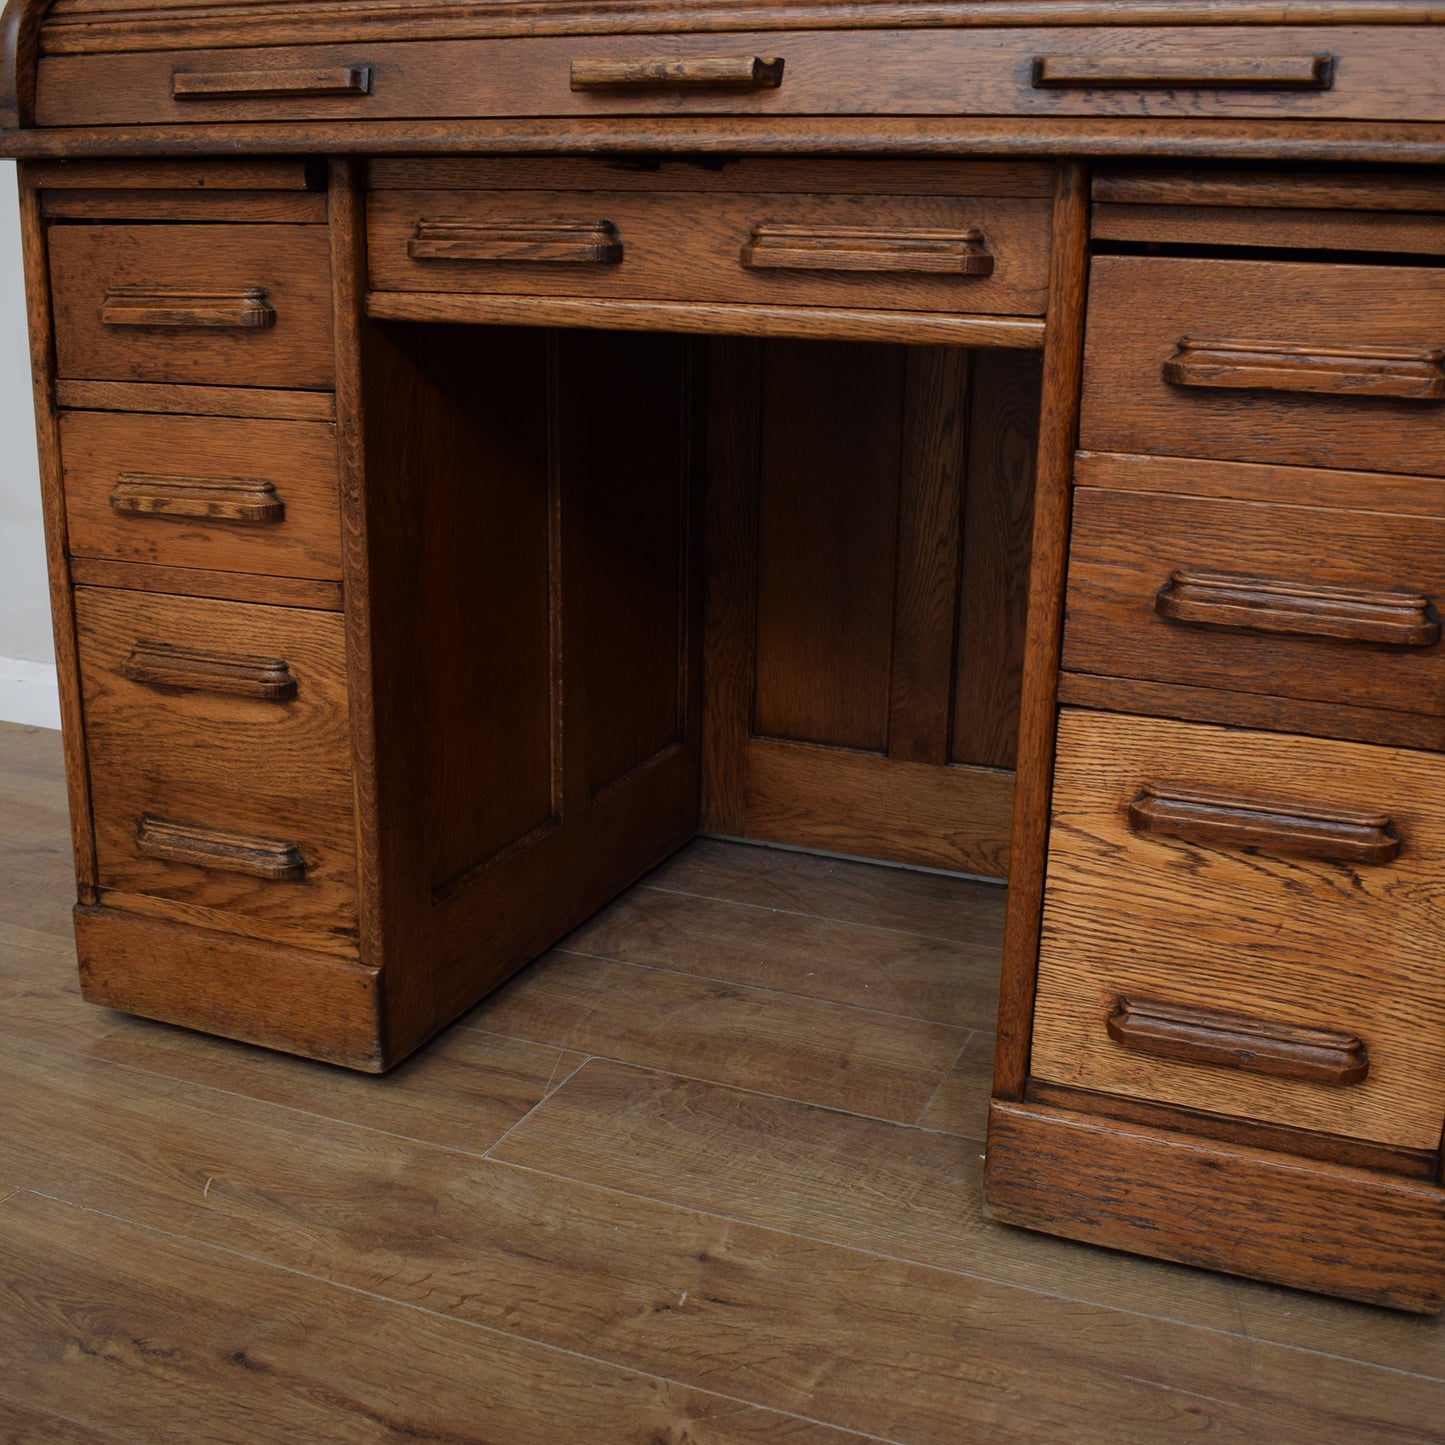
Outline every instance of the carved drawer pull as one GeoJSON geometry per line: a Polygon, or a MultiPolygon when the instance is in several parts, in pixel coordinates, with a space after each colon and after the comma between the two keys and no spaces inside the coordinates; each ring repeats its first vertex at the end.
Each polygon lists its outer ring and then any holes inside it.
{"type": "Polygon", "coordinates": [[[164,288],[116,287],[107,292],[102,305],[101,320],[105,325],[159,327],[178,329],[228,329],[259,330],[275,327],[277,316],[264,287],[245,287],[213,291],[196,291],[164,288]]]}
{"type": "Polygon", "coordinates": [[[598,89],[697,90],[717,89],[750,90],[777,88],[782,84],[784,59],[753,56],[720,56],[687,58],[649,57],[630,59],[575,59],[571,63],[570,81],[573,91],[598,89]]]}
{"type": "Polygon", "coordinates": [[[120,667],[125,678],[144,685],[243,697],[263,701],[289,701],[297,696],[298,684],[285,659],[208,652],[158,643],[138,642],[120,667]]]}
{"type": "Polygon", "coordinates": [[[271,482],[261,480],[152,475],[126,472],[119,477],[109,496],[109,506],[118,514],[190,520],[195,519],[257,525],[277,524],[285,520],[285,505],[271,482]]]}
{"type": "Polygon", "coordinates": [[[1290,90],[1329,90],[1333,86],[1336,58],[1330,54],[1262,56],[1232,55],[1042,55],[1034,60],[1032,81],[1034,88],[1112,89],[1167,88],[1290,90]]]}
{"type": "Polygon", "coordinates": [[[1146,784],[1128,809],[1129,826],[1138,834],[1175,838],[1212,847],[1259,848],[1270,854],[1287,854],[1367,865],[1389,864],[1398,854],[1400,846],[1389,816],[1289,803],[1274,803],[1226,793],[1199,790],[1173,785],[1146,784]]]}
{"type": "Polygon", "coordinates": [[[1366,347],[1332,348],[1263,343],[1182,338],[1174,355],[1163,364],[1163,379],[1174,386],[1220,389],[1245,389],[1428,401],[1445,400],[1445,349],[1407,349],[1366,347]]]}
{"type": "Polygon", "coordinates": [[[1171,620],[1198,625],[1271,634],[1285,634],[1401,647],[1428,648],[1440,641],[1441,623],[1428,596],[1374,591],[1181,569],[1174,571],[1155,597],[1156,612],[1171,620]]]}
{"type": "Polygon", "coordinates": [[[172,97],[179,101],[193,101],[324,96],[364,96],[371,93],[373,69],[368,65],[331,67],[262,69],[241,71],[175,71],[172,81],[172,97]]]}
{"type": "Polygon", "coordinates": [[[1366,1046],[1360,1038],[1346,1031],[1298,1026],[1171,1002],[1121,997],[1106,1023],[1110,1037],[1126,1048],[1158,1057],[1221,1065],[1259,1074],[1336,1086],[1358,1084],[1367,1078],[1370,1066],[1366,1046]]]}
{"type": "Polygon", "coordinates": [[[432,261],[515,263],[576,263],[617,264],[623,259],[624,249],[614,223],[604,220],[588,222],[552,221],[484,222],[444,218],[421,218],[407,248],[411,259],[432,261]]]}
{"type": "Polygon", "coordinates": [[[994,258],[988,251],[982,233],[975,229],[958,231],[923,229],[892,231],[861,227],[814,227],[779,225],[758,225],[740,254],[743,265],[752,268],[857,272],[944,273],[985,277],[994,271],[994,258]]]}
{"type": "Polygon", "coordinates": [[[137,851],[148,857],[205,868],[239,873],[271,881],[299,881],[305,876],[306,864],[297,844],[183,824],[146,816],[139,820],[137,835],[137,851]]]}

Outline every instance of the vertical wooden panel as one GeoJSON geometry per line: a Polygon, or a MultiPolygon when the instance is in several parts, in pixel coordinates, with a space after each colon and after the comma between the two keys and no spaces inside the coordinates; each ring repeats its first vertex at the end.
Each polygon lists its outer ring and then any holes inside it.
{"type": "Polygon", "coordinates": [[[421,576],[428,662],[424,678],[433,887],[441,886],[548,821],[553,812],[552,703],[550,613],[552,580],[549,552],[545,334],[527,329],[489,331],[479,338],[459,328],[416,328],[411,334],[432,401],[411,443],[426,483],[414,500],[423,511],[421,576]]]}
{"type": "Polygon", "coordinates": [[[1013,769],[1017,750],[1019,693],[1022,679],[1042,361],[1040,353],[997,351],[978,355],[973,380],[958,627],[957,679],[950,757],[955,763],[1013,769]]]}
{"type": "Polygon", "coordinates": [[[686,342],[677,337],[640,333],[567,332],[560,335],[560,433],[565,576],[564,645],[581,699],[568,698],[569,724],[574,701],[585,709],[586,787],[594,793],[680,738],[683,640],[685,459],[684,423],[686,342]]]}
{"type": "Polygon", "coordinates": [[[1044,352],[1029,599],[1020,710],[1019,744],[994,1091],[997,1099],[1021,1100],[1027,1080],[1054,761],[1057,685],[1063,628],[1073,457],[1077,439],[1088,265],[1089,169],[1081,162],[1060,163],[1054,204],[1046,348],[1044,352]]]}
{"type": "Polygon", "coordinates": [[[757,584],[758,479],[761,417],[762,342],[748,338],[727,338],[708,341],[706,436],[706,518],[703,767],[703,828],[714,833],[742,837],[746,828],[746,753],[754,688],[757,584]]]}
{"type": "Polygon", "coordinates": [[[893,760],[941,765],[947,763],[960,557],[959,548],[970,357],[965,350],[929,348],[908,351],[903,422],[897,561],[898,575],[894,607],[888,755],[893,760]]]}
{"type": "Polygon", "coordinates": [[[905,354],[902,349],[862,344],[815,345],[788,341],[765,347],[758,580],[757,665],[753,731],[760,735],[882,752],[887,747],[900,455],[905,354]]]}

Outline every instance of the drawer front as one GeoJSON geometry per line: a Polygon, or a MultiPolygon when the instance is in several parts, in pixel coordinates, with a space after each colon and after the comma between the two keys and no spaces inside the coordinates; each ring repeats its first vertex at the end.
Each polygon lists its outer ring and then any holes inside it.
{"type": "Polygon", "coordinates": [[[47,56],[39,67],[36,121],[42,126],[259,120],[712,114],[790,115],[886,114],[1445,119],[1437,68],[1445,41],[1436,27],[1213,27],[980,28],[538,37],[47,56]]]}
{"type": "Polygon", "coordinates": [[[68,543],[72,556],[277,577],[340,579],[340,533],[335,428],[322,423],[67,411],[60,419],[68,543]]]}
{"type": "Polygon", "coordinates": [[[58,225],[49,230],[58,377],[65,379],[192,383],[323,390],[333,385],[334,359],[327,228],[309,225],[58,225]]]}
{"type": "Polygon", "coordinates": [[[1445,270],[1205,259],[1102,257],[1093,261],[1080,443],[1088,449],[1445,475],[1445,270]]]}
{"type": "Polygon", "coordinates": [[[356,892],[353,805],[342,620],[332,614],[82,587],[76,591],[81,676],[100,884],[111,904],[331,952],[355,952],[356,892]]]}
{"type": "Polygon", "coordinates": [[[1445,661],[1440,608],[1445,607],[1445,519],[1081,487],[1076,490],[1063,666],[1072,671],[1445,716],[1445,661]]]}
{"type": "Polygon", "coordinates": [[[371,201],[369,222],[371,285],[381,291],[490,293],[811,305],[870,306],[936,311],[1042,315],[1046,301],[1049,201],[977,197],[535,191],[462,192],[443,191],[378,191],[371,201]]]}
{"type": "Polygon", "coordinates": [[[1065,710],[1060,725],[1032,1063],[1034,1076],[1056,1083],[1409,1148],[1435,1149],[1445,1120],[1445,909],[1438,880],[1445,875],[1445,761],[1435,755],[1198,725],[1065,710]]]}

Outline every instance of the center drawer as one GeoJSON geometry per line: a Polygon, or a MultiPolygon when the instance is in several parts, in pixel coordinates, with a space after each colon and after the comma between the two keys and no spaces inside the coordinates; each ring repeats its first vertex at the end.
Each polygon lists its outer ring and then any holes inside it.
{"type": "Polygon", "coordinates": [[[586,190],[380,190],[372,194],[369,216],[371,286],[378,291],[508,294],[790,305],[826,305],[987,314],[1042,316],[1046,303],[1050,202],[1044,199],[957,195],[738,193],[590,189],[586,190]]]}
{"type": "Polygon", "coordinates": [[[342,618],[336,614],[82,587],[75,594],[86,743],[90,770],[98,876],[106,903],[307,948],[354,956],[357,900],[354,812],[342,618]]]}
{"type": "Polygon", "coordinates": [[[1445,270],[1421,267],[1314,264],[1273,261],[1103,256],[1092,263],[1080,438],[1091,451],[1156,454],[1445,476],[1445,270]]]}
{"type": "Polygon", "coordinates": [[[1049,1082],[1420,1150],[1437,1149],[1445,1113],[1445,761],[1434,754],[1065,709],[1060,722],[1031,1073],[1049,1082]]]}

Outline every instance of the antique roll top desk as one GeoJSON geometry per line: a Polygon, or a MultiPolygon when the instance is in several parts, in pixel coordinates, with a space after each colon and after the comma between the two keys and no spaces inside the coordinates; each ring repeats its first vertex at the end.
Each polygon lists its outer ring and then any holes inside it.
{"type": "Polygon", "coordinates": [[[76,935],[86,995],[99,1003],[371,1071],[385,1070],[700,829],[1002,878],[1010,891],[987,1171],[997,1218],[1125,1249],[1421,1311],[1440,1308],[1445,1276],[1445,139],[1445,5],[1409,0],[640,0],[12,0],[4,14],[0,152],[17,156],[78,884],[76,935]]]}

